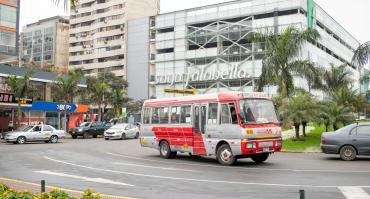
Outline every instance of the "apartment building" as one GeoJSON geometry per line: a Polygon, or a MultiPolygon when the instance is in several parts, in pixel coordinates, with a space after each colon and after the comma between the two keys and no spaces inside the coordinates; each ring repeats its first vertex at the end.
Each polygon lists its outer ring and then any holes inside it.
{"type": "MultiPolygon", "coordinates": [[[[239,0],[161,14],[156,17],[155,27],[156,33],[155,42],[156,46],[155,65],[155,76],[149,84],[155,85],[154,97],[159,98],[168,97],[176,95],[163,92],[165,88],[182,89],[196,89],[196,93],[208,93],[224,91],[243,91],[248,92],[256,90],[256,82],[261,74],[262,62],[265,51],[263,44],[252,42],[251,35],[256,31],[260,32],[267,29],[277,32],[281,32],[289,26],[294,26],[304,31],[309,27],[317,29],[322,37],[316,42],[305,41],[299,59],[308,59],[320,66],[329,67],[331,62],[336,65],[346,64],[356,80],[360,79],[360,74],[356,67],[350,64],[354,49],[359,46],[359,42],[346,30],[317,4],[311,0],[239,0]]],[[[293,80],[297,86],[308,90],[308,84],[304,79],[297,77],[293,80]]],[[[264,91],[272,96],[277,93],[277,86],[266,86],[264,91]]],[[[357,80],[354,87],[361,88],[357,80]]]]}
{"type": "Polygon", "coordinates": [[[69,17],[61,16],[56,16],[49,18],[40,20],[35,23],[29,24],[23,27],[23,31],[21,35],[20,44],[20,60],[24,66],[28,66],[37,67],[52,71],[61,72],[65,72],[68,70],[69,44],[69,17]]]}
{"type": "Polygon", "coordinates": [[[18,50],[18,46],[19,22],[19,8],[20,0],[1,0],[0,3],[0,62],[16,61],[17,57],[18,50]]]}
{"type": "MultiPolygon", "coordinates": [[[[120,0],[81,0],[76,11],[72,11],[70,23],[69,58],[69,65],[71,69],[81,68],[86,75],[96,75],[97,73],[112,72],[116,75],[123,78],[127,78],[127,61],[126,59],[128,50],[127,45],[128,25],[128,21],[136,19],[155,15],[159,13],[159,0],[128,0],[124,1],[120,0]]],[[[135,65],[131,65],[130,67],[135,67],[135,65]]]]}

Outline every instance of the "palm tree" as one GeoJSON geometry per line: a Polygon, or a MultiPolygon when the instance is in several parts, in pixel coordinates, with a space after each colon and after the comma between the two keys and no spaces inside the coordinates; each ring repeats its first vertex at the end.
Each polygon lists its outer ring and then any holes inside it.
{"type": "Polygon", "coordinates": [[[325,92],[329,94],[337,92],[340,88],[348,88],[353,80],[351,78],[352,74],[348,69],[347,71],[346,65],[335,66],[331,63],[330,70],[327,70],[323,72],[322,77],[323,83],[322,81],[321,89],[325,92]]]}
{"type": "Polygon", "coordinates": [[[285,124],[288,123],[293,123],[293,124],[295,128],[296,138],[299,139],[299,129],[301,123],[303,126],[303,134],[304,138],[306,135],[305,128],[306,130],[307,123],[314,120],[316,116],[318,107],[314,101],[311,95],[307,93],[298,93],[298,94],[289,98],[285,98],[283,101],[282,106],[279,108],[279,112],[282,117],[285,124]]]}
{"type": "Polygon", "coordinates": [[[332,126],[335,131],[340,128],[338,127],[341,125],[345,125],[350,123],[353,121],[352,112],[350,107],[343,106],[338,104],[334,102],[329,103],[328,112],[331,118],[331,124],[332,126]]]}
{"type": "Polygon", "coordinates": [[[370,41],[368,41],[358,47],[354,52],[354,54],[352,60],[352,64],[360,66],[363,66],[370,62],[370,41]]]}
{"type": "Polygon", "coordinates": [[[355,90],[352,90],[346,87],[345,87],[338,89],[334,94],[333,92],[330,99],[335,102],[339,105],[343,106],[350,107],[352,111],[358,113],[358,120],[359,118],[359,112],[368,106],[368,103],[365,96],[363,94],[359,93],[355,90]]]}
{"type": "Polygon", "coordinates": [[[34,71],[28,71],[24,73],[23,77],[18,78],[18,77],[14,75],[9,77],[7,80],[7,84],[8,83],[15,98],[18,99],[17,110],[17,124],[13,126],[18,127],[20,124],[22,116],[21,101],[22,97],[24,99],[31,96],[34,92],[34,88],[32,86],[30,82],[30,77],[32,76],[33,72],[34,71]]]}
{"type": "Polygon", "coordinates": [[[266,85],[277,85],[279,94],[283,97],[290,96],[294,89],[293,76],[298,75],[304,77],[312,76],[312,73],[315,73],[315,68],[313,64],[307,60],[304,61],[295,59],[300,53],[303,43],[307,40],[316,40],[319,36],[318,32],[312,28],[302,32],[293,26],[289,26],[286,30],[279,34],[276,34],[272,32],[262,33],[256,33],[253,40],[257,42],[265,42],[266,53],[262,63],[262,73],[260,76],[258,83],[258,89],[261,90],[266,85]]]}
{"type": "Polygon", "coordinates": [[[67,115],[67,103],[73,103],[73,98],[79,95],[80,93],[80,89],[78,86],[82,78],[82,74],[72,70],[70,70],[69,72],[68,70],[68,75],[61,75],[63,74],[58,75],[56,83],[54,87],[55,87],[54,97],[59,100],[62,100],[64,104],[64,114],[63,129],[67,131],[67,119],[66,121],[67,115]]]}
{"type": "Polygon", "coordinates": [[[90,103],[98,106],[98,121],[101,121],[102,117],[102,108],[101,108],[106,101],[109,91],[108,92],[109,86],[107,83],[101,82],[95,77],[88,77],[87,80],[87,90],[89,94],[88,97],[90,103]]]}
{"type": "Polygon", "coordinates": [[[117,119],[120,115],[120,112],[122,107],[124,103],[126,103],[130,100],[127,96],[125,91],[122,89],[114,89],[112,92],[111,98],[109,99],[110,103],[113,106],[114,110],[115,116],[117,119]]]}
{"type": "MultiPolygon", "coordinates": [[[[77,5],[79,2],[79,0],[64,0],[64,8],[66,11],[70,9],[69,8],[73,9],[74,10],[76,9],[77,5]]],[[[59,5],[61,2],[61,0],[53,0],[51,1],[55,3],[55,5],[59,5]]]]}

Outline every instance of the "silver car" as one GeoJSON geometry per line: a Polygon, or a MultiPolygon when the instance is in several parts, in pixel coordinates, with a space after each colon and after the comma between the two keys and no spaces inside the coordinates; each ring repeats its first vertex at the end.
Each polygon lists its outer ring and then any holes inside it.
{"type": "Polygon", "coordinates": [[[117,124],[111,127],[104,132],[104,136],[105,140],[114,139],[120,139],[135,138],[135,139],[139,138],[139,131],[138,127],[132,124],[122,123],[121,124],[117,124]]]}
{"type": "Polygon", "coordinates": [[[354,160],[357,155],[363,155],[370,156],[370,123],[363,123],[359,124],[351,124],[344,127],[334,132],[327,132],[322,134],[321,143],[321,148],[324,153],[329,154],[339,154],[342,159],[348,161],[354,160]]]}
{"type": "Polygon", "coordinates": [[[4,138],[6,142],[12,142],[15,144],[23,144],[27,142],[40,141],[45,141],[46,143],[50,142],[53,143],[57,143],[60,138],[64,138],[66,136],[66,132],[63,130],[57,130],[53,127],[49,125],[29,125],[31,126],[26,126],[25,128],[7,133],[4,138]]]}

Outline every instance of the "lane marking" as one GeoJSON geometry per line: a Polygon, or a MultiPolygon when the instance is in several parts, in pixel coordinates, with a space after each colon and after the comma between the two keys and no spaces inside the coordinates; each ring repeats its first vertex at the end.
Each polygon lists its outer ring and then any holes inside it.
{"type": "Polygon", "coordinates": [[[364,191],[361,187],[338,187],[338,188],[347,199],[370,199],[370,197],[368,193],[364,191]]]}
{"type": "MultiPolygon", "coordinates": [[[[320,188],[337,188],[338,186],[339,185],[334,186],[334,185],[321,186],[317,185],[309,185],[289,184],[285,184],[263,183],[259,183],[236,181],[213,180],[204,179],[186,178],[178,177],[162,176],[152,175],[137,173],[127,172],[115,170],[98,168],[68,162],[60,160],[58,160],[45,156],[43,157],[46,159],[55,162],[59,163],[73,166],[92,170],[99,171],[115,173],[129,175],[144,177],[145,177],[174,180],[184,181],[199,182],[219,183],[230,184],[251,185],[269,186],[288,187],[299,187],[320,188]]],[[[359,187],[370,188],[370,184],[365,186],[356,186],[359,187]]]]}
{"type": "MultiPolygon", "coordinates": [[[[26,181],[13,179],[2,177],[0,177],[0,181],[2,181],[16,183],[28,185],[40,187],[40,184],[28,182],[26,181]]],[[[74,193],[82,194],[85,192],[76,190],[69,189],[53,186],[46,185],[45,187],[49,189],[56,189],[67,192],[74,193]]],[[[123,196],[117,196],[106,194],[100,194],[100,196],[105,197],[110,197],[120,199],[140,199],[138,198],[129,197],[123,196]]]]}
{"type": "Polygon", "coordinates": [[[76,175],[72,175],[68,174],[55,172],[44,170],[41,171],[34,171],[34,172],[48,175],[52,175],[57,176],[70,178],[84,180],[84,181],[100,183],[107,184],[119,185],[124,186],[135,186],[130,184],[114,181],[102,178],[93,178],[81,176],[76,175]]]}
{"type": "Polygon", "coordinates": [[[112,163],[117,165],[132,166],[137,167],[152,168],[165,170],[180,171],[194,172],[198,172],[200,171],[190,170],[183,169],[168,167],[163,167],[151,166],[145,165],[135,164],[127,163],[117,162],[112,163]]]}
{"type": "Polygon", "coordinates": [[[349,171],[333,170],[320,170],[300,169],[281,169],[261,168],[243,167],[237,166],[229,167],[214,165],[199,164],[193,163],[184,163],[174,162],[170,160],[168,161],[155,160],[142,158],[133,156],[129,156],[121,154],[112,153],[108,152],[104,152],[104,153],[109,155],[123,157],[131,159],[135,159],[140,160],[154,162],[169,164],[186,165],[192,166],[211,167],[219,168],[236,169],[255,170],[278,171],[282,171],[301,172],[313,172],[332,173],[370,173],[370,171],[366,171],[356,170],[358,171],[353,170],[349,171]]]}

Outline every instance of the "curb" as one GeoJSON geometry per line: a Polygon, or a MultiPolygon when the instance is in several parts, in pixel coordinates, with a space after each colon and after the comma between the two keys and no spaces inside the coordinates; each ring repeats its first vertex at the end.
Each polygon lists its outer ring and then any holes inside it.
{"type": "Polygon", "coordinates": [[[282,150],[279,152],[286,153],[323,153],[320,151],[321,152],[315,151],[292,151],[286,150],[282,150]]]}

